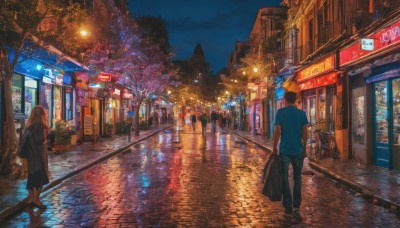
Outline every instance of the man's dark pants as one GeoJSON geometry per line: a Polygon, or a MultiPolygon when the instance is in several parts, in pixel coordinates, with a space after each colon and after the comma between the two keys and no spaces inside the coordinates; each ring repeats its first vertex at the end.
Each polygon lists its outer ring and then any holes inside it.
{"type": "Polygon", "coordinates": [[[292,207],[299,208],[301,204],[301,172],[303,165],[304,157],[303,159],[303,154],[295,155],[288,155],[280,153],[280,156],[282,164],[283,174],[282,172],[283,178],[283,197],[282,204],[285,210],[292,210],[292,207]],[[289,184],[288,173],[288,169],[291,162],[293,169],[293,178],[294,182],[293,191],[293,200],[289,184]]]}

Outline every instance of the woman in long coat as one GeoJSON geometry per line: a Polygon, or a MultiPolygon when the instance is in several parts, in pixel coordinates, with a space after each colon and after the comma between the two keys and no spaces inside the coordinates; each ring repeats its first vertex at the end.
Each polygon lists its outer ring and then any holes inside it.
{"type": "Polygon", "coordinates": [[[29,192],[29,198],[28,205],[32,207],[36,207],[40,209],[44,209],[47,207],[40,202],[40,196],[43,186],[44,185],[49,183],[48,159],[46,143],[46,137],[49,131],[49,127],[47,123],[46,113],[43,107],[38,105],[33,108],[29,117],[26,125],[23,131],[29,131],[29,137],[27,142],[29,150],[27,154],[28,172],[27,188],[29,192]]]}

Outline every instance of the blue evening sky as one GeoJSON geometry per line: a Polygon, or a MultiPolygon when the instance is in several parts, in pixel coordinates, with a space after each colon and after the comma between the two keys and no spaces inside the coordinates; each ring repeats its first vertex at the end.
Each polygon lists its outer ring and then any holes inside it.
{"type": "Polygon", "coordinates": [[[215,73],[227,65],[228,56],[233,52],[235,41],[247,41],[256,17],[258,10],[264,6],[279,6],[282,0],[177,0],[129,0],[129,6],[131,13],[135,16],[144,16],[148,15],[157,16],[161,16],[166,23],[170,38],[170,42],[177,56],[173,59],[183,59],[191,56],[197,43],[201,44],[208,62],[211,64],[211,70],[215,73]]]}

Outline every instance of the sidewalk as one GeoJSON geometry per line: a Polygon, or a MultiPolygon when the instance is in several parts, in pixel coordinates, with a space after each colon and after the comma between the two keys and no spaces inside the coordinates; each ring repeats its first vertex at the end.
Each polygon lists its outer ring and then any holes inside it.
{"type": "MultiPolygon", "coordinates": [[[[148,130],[140,130],[140,136],[134,136],[132,132],[131,142],[128,143],[127,136],[118,136],[107,139],[102,139],[94,145],[90,142],[85,142],[65,152],[59,153],[49,152],[50,183],[44,187],[43,192],[59,184],[66,179],[79,173],[104,160],[121,152],[136,143],[156,134],[161,131],[173,126],[171,125],[163,125],[159,127],[152,127],[148,130]]],[[[0,222],[7,217],[11,215],[15,212],[22,209],[26,206],[27,199],[26,180],[18,180],[5,176],[0,176],[0,222]]]]}
{"type": "MultiPolygon", "coordinates": [[[[350,160],[336,162],[331,159],[322,159],[319,163],[308,161],[309,166],[314,169],[343,184],[357,192],[365,198],[376,204],[389,208],[395,212],[400,213],[400,172],[386,169],[371,165],[362,165],[350,160]]],[[[248,132],[233,130],[229,130],[234,134],[254,143],[270,152],[272,151],[273,143],[272,139],[265,138],[260,135],[254,135],[248,132]]]]}

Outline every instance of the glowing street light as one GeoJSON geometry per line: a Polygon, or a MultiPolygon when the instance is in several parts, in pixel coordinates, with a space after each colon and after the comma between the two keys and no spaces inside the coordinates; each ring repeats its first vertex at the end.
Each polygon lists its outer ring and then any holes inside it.
{"type": "Polygon", "coordinates": [[[172,91],[168,90],[168,94],[171,94],[171,92],[172,91]]]}
{"type": "Polygon", "coordinates": [[[80,32],[81,35],[85,37],[88,36],[88,32],[87,31],[82,29],[80,32]]]}
{"type": "Polygon", "coordinates": [[[227,92],[226,90],[226,94],[229,94],[228,90],[227,92]]]}
{"type": "Polygon", "coordinates": [[[244,75],[246,75],[246,72],[244,71],[241,73],[244,75]]]}
{"type": "Polygon", "coordinates": [[[258,72],[258,68],[256,67],[253,68],[254,72],[258,72]]]}

